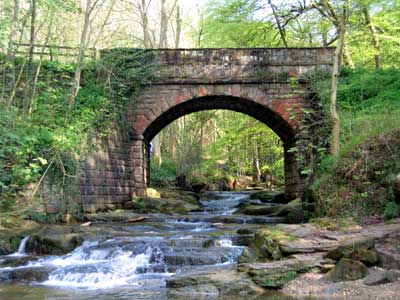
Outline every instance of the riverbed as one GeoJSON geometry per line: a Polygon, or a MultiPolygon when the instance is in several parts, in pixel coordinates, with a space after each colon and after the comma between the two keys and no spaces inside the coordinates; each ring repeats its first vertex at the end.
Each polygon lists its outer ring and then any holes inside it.
{"type": "Polygon", "coordinates": [[[246,236],[236,233],[241,229],[259,227],[283,221],[279,218],[261,217],[250,217],[235,213],[240,206],[251,201],[248,192],[217,192],[215,196],[200,200],[201,210],[185,216],[153,214],[146,215],[146,221],[134,223],[94,223],[90,228],[91,234],[87,235],[82,243],[72,251],[63,255],[49,255],[33,256],[25,251],[23,243],[17,253],[4,257],[0,257],[0,299],[58,300],[77,299],[83,300],[134,299],[226,299],[239,300],[243,299],[266,300],[290,299],[276,292],[260,294],[258,288],[248,279],[237,276],[236,267],[239,258],[246,247],[246,236]],[[208,278],[213,278],[214,282],[207,282],[208,278]]]}

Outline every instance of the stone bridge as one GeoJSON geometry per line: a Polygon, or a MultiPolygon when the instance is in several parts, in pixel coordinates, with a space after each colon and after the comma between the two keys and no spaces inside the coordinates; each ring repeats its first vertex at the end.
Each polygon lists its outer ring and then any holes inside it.
{"type": "Polygon", "coordinates": [[[106,143],[105,150],[88,159],[84,164],[84,170],[80,184],[81,201],[85,211],[120,208],[134,196],[145,196],[146,186],[149,181],[149,146],[152,139],[167,125],[178,118],[197,111],[213,109],[226,109],[244,113],[257,119],[273,130],[282,140],[284,147],[285,175],[285,190],[287,198],[293,198],[302,194],[303,186],[295,155],[289,151],[296,141],[296,131],[302,116],[302,109],[311,105],[307,90],[307,73],[316,69],[330,70],[333,59],[333,48],[292,48],[288,49],[211,49],[153,50],[154,58],[157,68],[154,79],[151,85],[132,96],[126,108],[124,121],[126,129],[111,136],[106,143]]]}

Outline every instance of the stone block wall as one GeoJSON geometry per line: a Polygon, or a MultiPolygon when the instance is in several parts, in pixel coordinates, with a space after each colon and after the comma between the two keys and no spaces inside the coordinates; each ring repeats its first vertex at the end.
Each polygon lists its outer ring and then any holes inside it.
{"type": "Polygon", "coordinates": [[[123,208],[125,203],[130,200],[135,191],[134,167],[130,153],[130,142],[128,136],[123,131],[118,131],[111,135],[99,145],[99,150],[92,154],[92,156],[83,160],[81,165],[82,173],[80,177],[80,201],[84,210],[90,212],[101,210],[123,208]]]}

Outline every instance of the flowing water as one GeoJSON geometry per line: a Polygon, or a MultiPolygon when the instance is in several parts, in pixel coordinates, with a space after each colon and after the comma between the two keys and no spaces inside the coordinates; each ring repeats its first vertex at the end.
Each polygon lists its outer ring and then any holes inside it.
{"type": "MultiPolygon", "coordinates": [[[[234,268],[245,244],[236,232],[242,227],[255,227],[261,224],[279,222],[278,218],[252,217],[233,214],[242,203],[251,201],[248,193],[230,192],[216,193],[215,198],[200,200],[203,210],[186,216],[176,217],[165,215],[150,216],[146,222],[119,224],[115,223],[97,224],[91,227],[101,227],[101,233],[89,237],[78,247],[68,254],[60,256],[51,256],[31,257],[25,253],[25,247],[29,237],[24,238],[17,252],[6,257],[0,257],[0,299],[9,300],[19,299],[46,300],[77,299],[81,300],[134,299],[251,299],[247,297],[218,297],[218,295],[191,296],[182,296],[172,293],[168,285],[168,280],[177,276],[183,277],[210,270],[218,274],[234,268]],[[112,230],[113,234],[107,234],[107,229],[112,230]]],[[[276,295],[263,295],[252,299],[283,299],[276,295]]]]}

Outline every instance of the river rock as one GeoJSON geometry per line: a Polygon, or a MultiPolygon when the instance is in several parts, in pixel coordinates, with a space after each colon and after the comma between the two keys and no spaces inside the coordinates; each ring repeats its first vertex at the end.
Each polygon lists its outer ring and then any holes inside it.
{"type": "Polygon", "coordinates": [[[28,262],[33,261],[38,259],[37,257],[27,256],[4,256],[6,257],[2,257],[0,261],[0,266],[3,267],[16,267],[24,265],[26,265],[28,262]]]}
{"type": "Polygon", "coordinates": [[[375,246],[375,249],[378,255],[380,265],[385,268],[390,269],[400,269],[400,234],[396,233],[398,234],[393,234],[388,237],[377,242],[375,246]]]}
{"type": "Polygon", "coordinates": [[[262,260],[278,260],[282,257],[282,253],[280,247],[280,243],[278,235],[275,234],[273,235],[270,229],[261,229],[256,232],[254,239],[253,247],[257,256],[262,260]]]}
{"type": "Polygon", "coordinates": [[[187,297],[201,300],[204,299],[204,300],[215,299],[219,297],[219,291],[217,287],[211,284],[200,284],[192,286],[187,286],[179,288],[169,289],[168,294],[172,297],[170,298],[176,299],[176,297],[182,297],[182,299],[187,299],[187,297]]]}
{"type": "Polygon", "coordinates": [[[301,199],[297,197],[297,199],[290,201],[289,203],[282,206],[278,208],[274,215],[279,216],[283,216],[287,217],[287,221],[290,223],[300,223],[304,221],[305,217],[301,199]]]}
{"type": "Polygon", "coordinates": [[[300,223],[304,221],[305,217],[304,211],[302,206],[302,202],[300,198],[298,198],[286,204],[275,206],[267,206],[250,204],[241,209],[242,212],[247,215],[268,215],[273,216],[286,217],[288,223],[300,223]]]}
{"type": "Polygon", "coordinates": [[[11,253],[12,252],[10,244],[8,242],[1,240],[0,241],[0,255],[6,255],[11,253]]]}
{"type": "Polygon", "coordinates": [[[148,188],[147,187],[146,192],[147,197],[152,198],[161,198],[161,195],[160,194],[156,189],[152,188],[148,188]]]}
{"type": "MultiPolygon", "coordinates": [[[[367,236],[365,237],[361,237],[344,240],[335,248],[329,251],[326,255],[327,258],[330,258],[335,260],[339,260],[344,257],[350,258],[353,255],[357,257],[362,256],[363,251],[367,256],[374,256],[366,251],[374,247],[375,242],[373,238],[367,236]]],[[[372,257],[367,260],[374,260],[374,257],[372,257]]]]}
{"type": "Polygon", "coordinates": [[[283,192],[268,190],[264,191],[261,191],[251,194],[250,198],[253,199],[258,199],[265,203],[279,203],[284,204],[288,203],[288,201],[285,197],[285,195],[283,192]]]}
{"type": "Polygon", "coordinates": [[[45,231],[38,234],[31,236],[26,245],[26,252],[37,255],[56,255],[65,254],[72,251],[77,247],[82,244],[83,240],[83,236],[78,233],[54,234],[45,231]]]}
{"type": "Polygon", "coordinates": [[[270,206],[254,205],[250,204],[241,209],[242,212],[247,215],[269,215],[273,214],[277,212],[280,206],[270,206]]]}
{"type": "Polygon", "coordinates": [[[176,213],[185,214],[191,211],[195,211],[200,210],[199,206],[189,202],[182,200],[178,199],[162,198],[134,198],[132,201],[132,208],[136,211],[142,213],[149,213],[153,212],[158,213],[158,212],[167,213],[176,213]]]}
{"type": "Polygon", "coordinates": [[[238,263],[251,263],[257,261],[258,258],[256,253],[250,248],[246,247],[243,251],[241,255],[238,260],[238,263]]]}
{"type": "Polygon", "coordinates": [[[338,246],[338,242],[336,241],[312,236],[308,238],[296,238],[292,240],[287,240],[281,241],[280,246],[281,250],[284,255],[287,255],[299,253],[307,253],[322,252],[331,250],[338,246]]]}
{"type": "Polygon", "coordinates": [[[365,265],[370,266],[374,265],[378,263],[378,256],[376,251],[367,249],[361,249],[356,249],[351,252],[347,255],[344,257],[363,262],[365,265]]]}
{"type": "Polygon", "coordinates": [[[299,238],[309,238],[322,235],[323,231],[319,228],[317,228],[313,225],[309,223],[304,223],[306,224],[278,224],[277,223],[276,228],[294,237],[299,238]]]}
{"type": "Polygon", "coordinates": [[[367,275],[368,271],[367,267],[363,263],[359,261],[353,260],[346,258],[342,258],[336,265],[332,270],[327,273],[327,277],[334,282],[349,281],[357,280],[363,278],[367,275]]]}
{"type": "Polygon", "coordinates": [[[31,267],[27,267],[25,268],[19,268],[10,270],[2,271],[0,273],[0,280],[2,281],[35,282],[42,282],[48,279],[49,274],[52,270],[51,268],[45,267],[37,267],[33,268],[31,267]]]}
{"type": "Polygon", "coordinates": [[[214,292],[217,290],[219,295],[238,295],[242,296],[249,295],[261,294],[265,291],[253,283],[251,279],[244,273],[239,273],[231,267],[216,267],[205,270],[199,270],[184,274],[178,274],[166,279],[166,287],[176,289],[177,292],[188,292],[192,288],[193,288],[192,292],[204,291],[204,286],[208,286],[206,290],[214,292]]]}
{"type": "Polygon", "coordinates": [[[384,284],[397,281],[400,277],[400,271],[398,270],[378,270],[370,273],[364,280],[364,284],[369,285],[377,285],[384,284]]]}
{"type": "Polygon", "coordinates": [[[239,264],[238,270],[242,272],[247,272],[254,282],[258,285],[265,288],[280,288],[288,282],[296,278],[298,273],[306,272],[314,268],[320,268],[322,265],[331,263],[331,261],[324,259],[322,253],[311,254],[295,255],[288,259],[278,261],[262,263],[239,264]]]}

